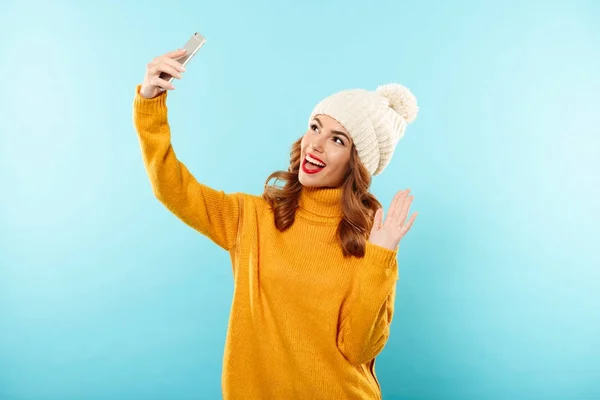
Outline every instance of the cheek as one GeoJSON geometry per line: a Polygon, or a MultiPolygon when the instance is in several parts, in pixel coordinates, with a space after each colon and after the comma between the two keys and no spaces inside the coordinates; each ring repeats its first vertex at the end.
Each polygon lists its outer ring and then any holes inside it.
{"type": "Polygon", "coordinates": [[[308,141],[307,143],[307,138],[308,134],[306,132],[305,135],[302,137],[300,145],[302,151],[303,150],[306,148],[308,141]]]}
{"type": "Polygon", "coordinates": [[[333,185],[338,185],[342,183],[346,174],[346,165],[341,158],[336,158],[334,167],[329,170],[327,175],[324,175],[325,181],[333,185]]]}
{"type": "Polygon", "coordinates": [[[346,151],[344,151],[337,154],[336,154],[335,158],[332,159],[335,169],[336,173],[340,173],[341,174],[345,173],[346,170],[349,164],[350,158],[346,151]]]}

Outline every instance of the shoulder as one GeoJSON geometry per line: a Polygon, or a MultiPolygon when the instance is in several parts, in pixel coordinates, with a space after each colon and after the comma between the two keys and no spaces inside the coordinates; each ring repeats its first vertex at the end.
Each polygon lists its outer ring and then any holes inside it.
{"type": "Polygon", "coordinates": [[[264,199],[262,195],[253,194],[244,192],[239,192],[235,194],[238,198],[243,209],[247,211],[253,211],[260,214],[269,213],[271,212],[271,207],[269,203],[264,199]]]}

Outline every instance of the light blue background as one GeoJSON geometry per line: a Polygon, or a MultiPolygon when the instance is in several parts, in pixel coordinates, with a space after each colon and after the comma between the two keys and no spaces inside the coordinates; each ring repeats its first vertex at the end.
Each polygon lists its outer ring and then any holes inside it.
{"type": "Polygon", "coordinates": [[[593,1],[468,2],[260,1],[151,1],[139,2],[7,2],[0,17],[2,97],[0,111],[0,399],[219,399],[222,356],[232,292],[231,268],[227,254],[172,216],[152,195],[131,118],[134,89],[152,58],[181,46],[196,29],[209,39],[168,99],[175,151],[200,181],[220,189],[259,194],[269,172],[286,168],[290,144],[305,130],[308,114],[319,99],[338,90],[353,87],[371,88],[397,80],[415,92],[422,112],[403,138],[388,169],[374,180],[373,191],[387,207],[396,190],[411,188],[415,197],[412,210],[421,213],[400,250],[401,273],[391,337],[377,364],[385,399],[600,399],[600,224],[600,4],[593,1]]]}

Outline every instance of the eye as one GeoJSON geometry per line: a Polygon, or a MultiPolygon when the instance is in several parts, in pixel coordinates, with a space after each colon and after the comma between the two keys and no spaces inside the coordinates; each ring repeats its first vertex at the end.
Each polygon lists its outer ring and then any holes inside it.
{"type": "Polygon", "coordinates": [[[310,128],[312,131],[316,131],[318,130],[318,126],[316,124],[312,124],[311,123],[310,128]]]}
{"type": "Polygon", "coordinates": [[[344,142],[340,137],[336,136],[332,139],[341,145],[344,145],[344,142]]]}

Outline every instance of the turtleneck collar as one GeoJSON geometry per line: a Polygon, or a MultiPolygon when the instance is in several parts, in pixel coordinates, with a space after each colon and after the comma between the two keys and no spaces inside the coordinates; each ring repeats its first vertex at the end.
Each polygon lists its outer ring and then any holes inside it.
{"type": "Polygon", "coordinates": [[[301,194],[299,200],[299,205],[298,214],[302,217],[323,222],[335,222],[340,220],[343,215],[341,206],[342,188],[324,188],[302,187],[301,194]]]}

